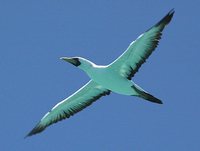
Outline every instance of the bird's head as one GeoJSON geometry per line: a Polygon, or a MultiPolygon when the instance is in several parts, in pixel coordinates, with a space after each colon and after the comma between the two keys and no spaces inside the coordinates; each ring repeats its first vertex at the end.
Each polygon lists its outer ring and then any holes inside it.
{"type": "Polygon", "coordinates": [[[92,62],[84,58],[80,57],[62,57],[59,59],[61,59],[72,64],[73,65],[80,68],[81,69],[85,71],[87,71],[92,67],[96,65],[92,62]]]}

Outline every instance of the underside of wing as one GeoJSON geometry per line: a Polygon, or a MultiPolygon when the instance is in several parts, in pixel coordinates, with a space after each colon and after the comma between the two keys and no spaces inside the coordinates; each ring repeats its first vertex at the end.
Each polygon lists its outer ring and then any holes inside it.
{"type": "Polygon", "coordinates": [[[27,136],[30,136],[41,132],[47,127],[52,124],[62,120],[66,118],[68,118],[78,112],[90,105],[95,101],[101,97],[110,94],[110,90],[108,90],[97,84],[94,81],[90,80],[89,82],[76,92],[70,96],[53,107],[40,121],[27,136]]]}
{"type": "Polygon", "coordinates": [[[168,14],[155,25],[148,30],[137,38],[136,40],[132,42],[124,53],[120,56],[112,63],[111,62],[110,67],[119,72],[119,74],[128,79],[131,80],[131,79],[139,69],[141,66],[151,54],[154,51],[158,44],[160,39],[161,39],[162,32],[165,27],[171,20],[173,16],[174,12],[174,10],[171,10],[168,14]]]}

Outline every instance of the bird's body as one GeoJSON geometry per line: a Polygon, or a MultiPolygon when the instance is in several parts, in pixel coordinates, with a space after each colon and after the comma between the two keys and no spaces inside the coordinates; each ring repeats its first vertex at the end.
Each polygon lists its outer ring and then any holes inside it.
{"type": "Polygon", "coordinates": [[[126,95],[134,95],[136,94],[131,86],[135,85],[134,84],[131,80],[127,80],[129,79],[123,77],[116,72],[116,71],[112,69],[108,66],[102,66],[94,65],[87,73],[88,75],[93,81],[107,89],[111,90],[116,93],[126,95]]]}
{"type": "Polygon", "coordinates": [[[162,101],[145,91],[131,80],[132,78],[146,60],[151,54],[157,46],[159,41],[161,38],[162,32],[165,27],[171,20],[175,10],[171,10],[168,14],[155,25],[145,32],[139,36],[136,40],[131,43],[125,52],[109,65],[105,66],[96,65],[96,64],[86,59],[79,57],[62,57],[62,59],[70,63],[84,71],[91,79],[90,81],[72,95],[57,104],[48,112],[45,115],[40,121],[27,136],[33,135],[43,131],[47,127],[52,124],[62,120],[71,116],[85,108],[90,105],[101,97],[109,94],[113,92],[124,95],[137,96],[151,102],[162,104],[162,101]]]}

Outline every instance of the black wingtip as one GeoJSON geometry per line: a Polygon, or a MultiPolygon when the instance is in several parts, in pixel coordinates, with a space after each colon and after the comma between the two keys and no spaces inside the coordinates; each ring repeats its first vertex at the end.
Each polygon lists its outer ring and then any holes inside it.
{"type": "Polygon", "coordinates": [[[42,126],[38,123],[25,137],[23,138],[26,138],[39,133],[43,131],[43,130],[46,128],[42,126]]]}
{"type": "Polygon", "coordinates": [[[174,14],[175,11],[173,7],[168,13],[169,14],[174,14]]]}
{"type": "Polygon", "coordinates": [[[157,26],[164,25],[164,26],[168,24],[171,20],[175,12],[174,8],[172,9],[167,13],[168,14],[164,16],[155,26],[157,26]]]}
{"type": "Polygon", "coordinates": [[[174,8],[170,10],[166,16],[167,17],[168,15],[169,21],[170,22],[175,12],[174,8]]]}

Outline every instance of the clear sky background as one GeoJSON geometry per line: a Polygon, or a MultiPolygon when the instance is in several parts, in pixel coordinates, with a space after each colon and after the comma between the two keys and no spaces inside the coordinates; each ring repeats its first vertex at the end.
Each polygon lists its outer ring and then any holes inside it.
{"type": "Polygon", "coordinates": [[[0,151],[7,151],[102,151],[200,151],[200,123],[199,119],[200,113],[200,63],[199,59],[200,51],[199,39],[200,30],[199,9],[200,1],[196,0],[190,1],[183,0],[179,1],[170,0],[166,1],[152,0],[81,0],[36,0],[32,1],[22,0],[0,0],[0,7],[0,99],[1,103],[0,108],[1,121],[0,126],[0,151]],[[70,118],[47,128],[43,133],[24,139],[24,137],[44,115],[48,111],[57,103],[70,95],[86,83],[89,79],[84,72],[59,59],[63,56],[82,56],[98,64],[109,64],[125,50],[132,41],[162,18],[172,7],[176,10],[173,20],[165,30],[159,46],[135,76],[133,80],[142,87],[164,101],[163,105],[154,104],[135,97],[118,95],[113,93],[109,96],[102,98],[89,107],[70,118]]]}

